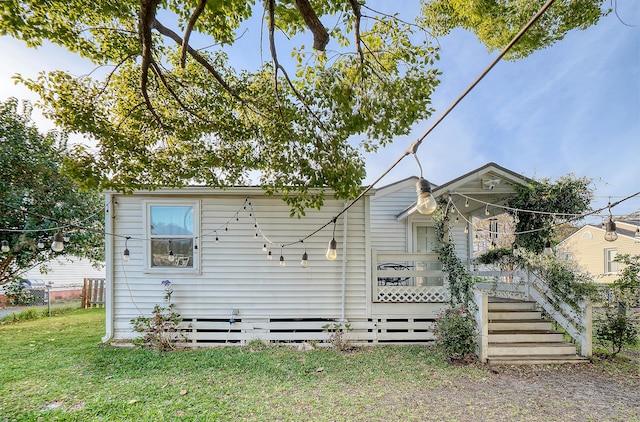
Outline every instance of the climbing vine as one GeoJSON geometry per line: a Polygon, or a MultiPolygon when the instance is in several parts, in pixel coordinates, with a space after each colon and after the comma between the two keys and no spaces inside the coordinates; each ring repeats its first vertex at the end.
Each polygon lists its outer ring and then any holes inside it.
{"type": "Polygon", "coordinates": [[[449,289],[451,294],[450,303],[452,307],[463,307],[471,311],[475,306],[473,299],[473,286],[475,282],[474,278],[457,255],[453,239],[451,239],[448,228],[449,218],[447,211],[446,203],[441,202],[437,210],[433,215],[433,219],[435,223],[435,230],[441,245],[437,250],[442,266],[442,271],[448,275],[449,289]]]}

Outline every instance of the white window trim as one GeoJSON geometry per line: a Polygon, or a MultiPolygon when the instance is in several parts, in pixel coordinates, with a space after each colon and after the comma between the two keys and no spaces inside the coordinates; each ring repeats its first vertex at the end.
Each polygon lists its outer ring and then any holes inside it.
{"type": "Polygon", "coordinates": [[[143,272],[153,274],[201,274],[201,268],[200,257],[201,253],[201,246],[199,240],[201,239],[200,230],[200,217],[201,201],[197,200],[180,200],[176,199],[168,200],[157,199],[155,200],[146,200],[142,201],[143,227],[145,238],[143,251],[144,267],[143,272]],[[150,254],[151,248],[151,234],[149,220],[151,206],[189,206],[193,207],[193,230],[194,246],[198,245],[198,250],[193,252],[193,267],[152,267],[150,254]]]}
{"type": "MultiPolygon", "coordinates": [[[[617,275],[619,271],[609,271],[610,263],[611,262],[612,262],[609,258],[609,252],[614,250],[617,257],[617,248],[605,248],[604,251],[604,274],[607,275],[617,275]]],[[[616,263],[616,267],[617,265],[619,263],[616,263]]]]}

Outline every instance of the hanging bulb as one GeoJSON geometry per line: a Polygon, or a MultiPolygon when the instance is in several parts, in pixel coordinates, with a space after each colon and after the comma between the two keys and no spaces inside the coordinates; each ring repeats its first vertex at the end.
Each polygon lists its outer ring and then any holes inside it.
{"type": "Polygon", "coordinates": [[[465,205],[464,203],[465,208],[468,208],[469,206],[469,204],[468,197],[465,201],[465,205]]]}
{"type": "Polygon", "coordinates": [[[38,238],[38,242],[37,245],[38,249],[44,249],[45,245],[44,241],[41,237],[39,240],[38,238]]]}
{"type": "Polygon", "coordinates": [[[495,249],[496,245],[496,244],[493,240],[490,244],[489,249],[491,251],[493,251],[495,249]]]}
{"type": "Polygon", "coordinates": [[[130,259],[130,253],[129,249],[125,248],[124,252],[123,253],[123,259],[128,262],[130,259]]]}
{"type": "Polygon", "coordinates": [[[279,263],[280,267],[285,267],[286,265],[285,260],[282,254],[279,259],[280,262],[279,263]]]}
{"type": "Polygon", "coordinates": [[[432,214],[435,210],[437,208],[437,204],[434,197],[433,197],[430,185],[428,181],[422,178],[417,181],[416,187],[417,197],[417,211],[422,214],[427,215],[432,214]]]}
{"type": "Polygon", "coordinates": [[[268,251],[267,258],[268,260],[272,260],[273,258],[272,252],[270,251],[268,251]]]}
{"type": "Polygon", "coordinates": [[[609,242],[612,242],[618,239],[618,235],[616,231],[616,225],[613,221],[611,216],[610,216],[608,221],[605,226],[605,234],[604,239],[609,242]]]}
{"type": "Polygon", "coordinates": [[[307,268],[308,266],[308,256],[307,252],[304,252],[302,256],[301,262],[300,264],[302,268],[307,268]]]}
{"type": "Polygon", "coordinates": [[[640,227],[636,229],[634,237],[635,236],[636,238],[640,238],[640,227]]]}
{"type": "Polygon", "coordinates": [[[326,253],[326,257],[327,259],[332,261],[336,259],[337,257],[337,243],[334,237],[329,243],[329,245],[326,253]]]}
{"type": "Polygon", "coordinates": [[[490,213],[488,209],[488,203],[485,208],[485,214],[486,216],[490,216],[490,213]]]}
{"type": "Polygon", "coordinates": [[[551,247],[551,242],[548,240],[547,240],[544,247],[543,252],[543,254],[548,256],[553,254],[553,251],[551,247]]]}
{"type": "Polygon", "coordinates": [[[198,250],[199,249],[197,244],[195,244],[194,247],[194,252],[197,252],[198,250]]]}
{"type": "Polygon", "coordinates": [[[220,237],[216,236],[215,241],[216,244],[219,244],[220,240],[219,242],[219,238],[220,237]]]}
{"type": "Polygon", "coordinates": [[[479,243],[479,236],[477,232],[476,233],[474,237],[474,243],[479,243]]]}
{"type": "Polygon", "coordinates": [[[51,249],[55,252],[62,252],[64,249],[64,240],[61,232],[57,232],[54,236],[54,237],[53,241],[51,245],[51,249]]]}
{"type": "Polygon", "coordinates": [[[465,225],[464,232],[466,234],[468,234],[469,233],[469,229],[468,225],[465,225]]]}
{"type": "Polygon", "coordinates": [[[2,240],[1,242],[1,246],[0,250],[4,253],[9,252],[10,250],[9,242],[6,240],[2,240]]]}
{"type": "Polygon", "coordinates": [[[267,243],[263,244],[262,250],[263,252],[267,252],[268,249],[266,244],[267,243]]]}
{"type": "Polygon", "coordinates": [[[68,243],[70,241],[70,237],[66,232],[63,236],[63,239],[64,243],[68,243]]]}
{"type": "Polygon", "coordinates": [[[455,223],[459,223],[459,218],[460,217],[456,216],[455,221],[455,223]]]}
{"type": "Polygon", "coordinates": [[[455,205],[454,207],[452,203],[452,207],[450,212],[452,213],[450,214],[455,214],[456,212],[456,210],[455,205]]]}
{"type": "Polygon", "coordinates": [[[513,256],[518,257],[520,256],[520,249],[518,244],[516,243],[514,243],[513,246],[513,252],[512,250],[513,256]]]}
{"type": "Polygon", "coordinates": [[[174,262],[175,260],[175,256],[172,250],[170,250],[168,256],[168,261],[170,262],[174,262]]]}

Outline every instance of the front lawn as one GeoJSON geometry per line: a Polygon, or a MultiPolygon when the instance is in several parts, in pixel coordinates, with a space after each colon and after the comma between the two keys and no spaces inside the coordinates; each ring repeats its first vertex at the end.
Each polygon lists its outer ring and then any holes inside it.
{"type": "Polygon", "coordinates": [[[258,344],[242,347],[217,348],[161,353],[149,350],[118,348],[99,344],[104,331],[104,309],[90,309],[38,320],[0,325],[0,420],[132,420],[293,420],[384,421],[397,420],[571,420],[640,420],[640,369],[637,362],[622,358],[579,365],[536,367],[486,367],[482,365],[457,366],[444,363],[429,347],[391,346],[364,348],[344,353],[324,349],[302,352],[284,347],[263,347],[258,344]]]}

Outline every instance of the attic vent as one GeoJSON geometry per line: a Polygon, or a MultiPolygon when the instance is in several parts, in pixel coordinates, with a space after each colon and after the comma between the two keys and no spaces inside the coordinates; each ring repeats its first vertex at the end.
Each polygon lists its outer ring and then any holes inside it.
{"type": "Polygon", "coordinates": [[[482,188],[485,190],[493,190],[501,181],[501,179],[482,179],[482,188]]]}
{"type": "Polygon", "coordinates": [[[591,232],[587,231],[582,234],[582,240],[587,240],[592,239],[592,235],[591,232]]]}

